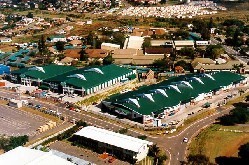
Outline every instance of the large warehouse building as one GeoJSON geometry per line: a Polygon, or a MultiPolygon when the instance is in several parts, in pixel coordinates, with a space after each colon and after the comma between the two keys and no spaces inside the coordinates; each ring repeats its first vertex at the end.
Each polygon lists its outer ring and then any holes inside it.
{"type": "Polygon", "coordinates": [[[144,140],[143,140],[129,136],[117,133],[103,129],[91,126],[88,126],[83,128],[79,131],[74,134],[73,140],[79,143],[89,147],[92,147],[100,152],[106,152],[110,154],[112,154],[120,158],[120,159],[133,162],[134,160],[139,161],[143,160],[147,155],[149,150],[149,146],[153,144],[154,143],[144,140]]]}
{"type": "Polygon", "coordinates": [[[20,146],[7,152],[1,155],[0,156],[0,164],[3,165],[46,165],[54,164],[55,165],[72,165],[75,163],[71,163],[71,162],[59,157],[55,155],[51,152],[44,152],[39,150],[31,149],[25,147],[20,146]]]}
{"type": "Polygon", "coordinates": [[[141,88],[135,91],[132,91],[121,95],[115,96],[109,99],[102,102],[103,110],[124,117],[144,123],[146,122],[146,120],[152,117],[156,117],[159,115],[167,115],[188,106],[189,104],[198,102],[214,95],[216,95],[225,90],[232,88],[241,83],[246,82],[244,77],[238,74],[230,72],[213,72],[208,74],[193,74],[170,78],[170,79],[157,84],[141,88]]]}
{"type": "Polygon", "coordinates": [[[109,65],[94,67],[78,68],[70,66],[50,65],[40,67],[36,67],[25,68],[15,71],[11,72],[10,79],[15,82],[30,86],[32,85],[37,86],[44,89],[49,89],[55,92],[63,93],[67,93],[71,94],[76,93],[83,96],[86,95],[91,94],[120,82],[127,81],[134,73],[133,71],[126,68],[115,65],[109,65]]]}

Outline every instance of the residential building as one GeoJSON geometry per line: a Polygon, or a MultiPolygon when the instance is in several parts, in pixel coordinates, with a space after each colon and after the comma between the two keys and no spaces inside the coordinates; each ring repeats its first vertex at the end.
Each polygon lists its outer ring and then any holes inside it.
{"type": "Polygon", "coordinates": [[[63,42],[67,42],[67,40],[65,36],[63,35],[56,35],[58,36],[54,36],[48,37],[47,41],[52,42],[54,43],[59,41],[63,42]]]}
{"type": "Polygon", "coordinates": [[[112,51],[116,49],[120,49],[120,45],[116,44],[108,43],[102,43],[101,45],[101,49],[108,50],[108,51],[112,51]]]}
{"type": "Polygon", "coordinates": [[[192,40],[177,40],[173,41],[173,47],[176,51],[180,50],[185,47],[190,48],[194,48],[194,41],[192,40]]]}

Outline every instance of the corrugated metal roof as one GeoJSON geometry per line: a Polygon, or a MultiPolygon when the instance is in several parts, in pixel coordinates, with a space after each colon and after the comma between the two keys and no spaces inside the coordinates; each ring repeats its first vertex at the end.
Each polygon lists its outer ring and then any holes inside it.
{"type": "Polygon", "coordinates": [[[97,141],[105,143],[111,145],[121,148],[126,149],[130,151],[133,151],[137,153],[140,151],[141,147],[142,147],[145,145],[152,145],[152,142],[151,142],[144,140],[143,140],[129,136],[117,133],[103,129],[91,126],[90,126],[82,128],[80,131],[79,131],[74,134],[80,136],[84,137],[97,141]]]}
{"type": "Polygon", "coordinates": [[[149,86],[139,88],[138,90],[129,92],[124,94],[112,97],[108,100],[114,104],[124,105],[123,106],[124,109],[128,109],[144,115],[151,115],[151,113],[159,113],[168,107],[176,106],[181,102],[183,102],[192,98],[196,98],[199,94],[203,93],[207,93],[213,90],[219,89],[222,86],[226,86],[234,82],[235,82],[245,78],[241,75],[230,72],[217,72],[212,74],[215,80],[213,80],[207,76],[200,74],[192,74],[184,76],[175,77],[157,84],[149,86]],[[138,96],[138,94],[148,94],[152,93],[152,96],[155,102],[151,102],[147,99],[143,97],[138,96]],[[151,92],[156,89],[163,89],[169,97],[166,97],[159,93],[151,92]],[[127,99],[130,98],[134,98],[138,100],[139,107],[135,105],[128,102],[127,99]],[[173,84],[177,86],[182,93],[177,92],[175,89],[166,87],[173,84]],[[192,89],[184,84],[178,83],[181,81],[187,81],[194,88],[192,89]],[[191,81],[191,77],[195,77],[193,76],[199,77],[204,84],[201,83],[192,79],[191,81]]]}

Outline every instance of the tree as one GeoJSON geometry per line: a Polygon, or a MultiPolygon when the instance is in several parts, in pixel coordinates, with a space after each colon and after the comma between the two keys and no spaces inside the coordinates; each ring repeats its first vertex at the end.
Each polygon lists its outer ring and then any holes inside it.
{"type": "Polygon", "coordinates": [[[88,56],[84,48],[82,48],[80,52],[80,61],[88,61],[88,56]]]}
{"type": "Polygon", "coordinates": [[[179,52],[179,54],[182,56],[186,56],[192,58],[190,59],[194,59],[195,55],[194,57],[195,53],[195,52],[193,48],[189,48],[186,47],[182,48],[179,52]]]}
{"type": "Polygon", "coordinates": [[[123,33],[119,32],[115,32],[114,34],[113,32],[113,41],[112,42],[116,44],[120,45],[121,48],[123,48],[125,40],[125,35],[123,33]]]}
{"type": "Polygon", "coordinates": [[[43,61],[44,64],[45,56],[44,58],[46,51],[47,53],[47,49],[46,42],[44,36],[45,35],[42,35],[40,40],[38,42],[38,49],[41,57],[43,61]]]}
{"type": "Polygon", "coordinates": [[[209,30],[214,27],[213,17],[211,17],[209,21],[208,26],[209,30]]]}
{"type": "Polygon", "coordinates": [[[214,59],[219,58],[222,53],[223,55],[225,51],[224,50],[222,46],[220,45],[209,45],[208,47],[207,45],[206,52],[206,57],[208,57],[214,59]]]}
{"type": "Polygon", "coordinates": [[[239,149],[238,155],[241,159],[249,161],[249,143],[247,143],[245,144],[240,146],[239,149]]]}
{"type": "Polygon", "coordinates": [[[152,144],[154,145],[150,146],[149,151],[149,155],[153,157],[154,157],[154,165],[157,165],[158,163],[158,157],[160,150],[160,148],[156,145],[158,144],[152,144]]]}
{"type": "Polygon", "coordinates": [[[184,68],[184,70],[188,70],[189,72],[190,68],[190,64],[188,63],[184,60],[181,60],[177,62],[176,61],[175,66],[180,66],[184,68]]]}
{"type": "Polygon", "coordinates": [[[33,13],[29,12],[26,16],[28,18],[33,18],[33,13]]]}
{"type": "Polygon", "coordinates": [[[242,43],[239,41],[239,37],[240,31],[237,27],[233,35],[233,40],[232,38],[233,42],[233,46],[238,46],[242,43]]]}
{"type": "Polygon", "coordinates": [[[143,44],[142,45],[143,49],[144,49],[151,46],[151,38],[150,37],[146,37],[144,40],[143,44]]]}
{"type": "Polygon", "coordinates": [[[176,39],[187,39],[189,36],[189,32],[184,30],[179,30],[177,31],[172,35],[176,37],[176,39]]]}
{"type": "Polygon", "coordinates": [[[206,40],[210,40],[210,29],[206,27],[203,27],[201,31],[201,35],[202,39],[206,40]]]}
{"type": "Polygon", "coordinates": [[[198,155],[190,155],[187,157],[187,161],[186,164],[189,165],[212,165],[212,162],[211,164],[209,158],[204,155],[200,154],[196,154],[198,155]]]}
{"type": "Polygon", "coordinates": [[[92,45],[93,45],[94,40],[93,42],[94,38],[94,34],[91,32],[90,32],[87,37],[86,40],[87,40],[87,44],[92,45]]]}
{"type": "Polygon", "coordinates": [[[65,42],[61,41],[59,41],[55,43],[56,49],[60,52],[62,52],[64,50],[65,42]]]}
{"type": "Polygon", "coordinates": [[[113,63],[114,61],[114,59],[113,59],[111,54],[110,54],[104,58],[103,61],[103,65],[108,65],[113,63]]]}

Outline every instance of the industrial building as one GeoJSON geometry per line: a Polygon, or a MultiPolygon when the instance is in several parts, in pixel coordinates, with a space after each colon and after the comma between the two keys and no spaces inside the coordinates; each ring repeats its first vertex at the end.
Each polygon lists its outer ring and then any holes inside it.
{"type": "Polygon", "coordinates": [[[3,165],[46,165],[54,164],[67,165],[72,165],[74,164],[70,162],[51,153],[53,152],[45,152],[38,150],[32,149],[28,149],[30,148],[20,146],[5,153],[1,155],[0,156],[0,164],[3,165]]]}
{"type": "Polygon", "coordinates": [[[131,91],[126,93],[114,96],[102,102],[102,110],[119,116],[124,117],[143,123],[152,118],[162,115],[168,115],[180,110],[184,110],[188,106],[193,103],[197,103],[198,102],[214,95],[217,95],[225,90],[228,90],[242,83],[246,83],[247,82],[246,78],[238,74],[224,71],[225,72],[216,72],[197,74],[184,75],[177,77],[173,77],[160,83],[145,87],[142,87],[135,91],[131,91]]]}
{"type": "Polygon", "coordinates": [[[129,136],[117,133],[103,129],[91,126],[88,126],[83,128],[79,131],[74,134],[73,140],[88,147],[91,147],[99,152],[106,152],[110,154],[112,154],[123,160],[129,161],[133,162],[134,160],[136,161],[140,161],[144,159],[147,155],[148,154],[149,146],[153,144],[154,143],[144,140],[143,140],[129,136]]]}
{"type": "Polygon", "coordinates": [[[94,93],[98,91],[106,88],[113,85],[121,82],[128,81],[130,77],[135,77],[133,76],[135,72],[129,69],[115,65],[110,65],[89,67],[81,68],[79,69],[75,67],[71,66],[63,66],[57,65],[51,64],[53,65],[48,65],[41,67],[36,67],[25,68],[11,72],[10,79],[16,83],[20,83],[24,85],[31,86],[38,86],[43,89],[49,89],[55,92],[66,94],[65,93],[71,94],[75,93],[82,96],[94,93]]]}

